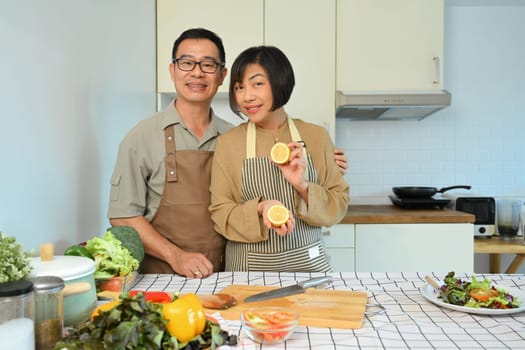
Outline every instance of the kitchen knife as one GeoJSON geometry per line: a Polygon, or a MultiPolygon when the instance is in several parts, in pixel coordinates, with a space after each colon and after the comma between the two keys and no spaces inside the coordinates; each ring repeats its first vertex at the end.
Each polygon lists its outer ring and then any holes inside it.
{"type": "Polygon", "coordinates": [[[324,277],[319,277],[300,282],[294,285],[276,289],[269,291],[260,293],[247,297],[243,302],[253,302],[266,300],[283,297],[296,294],[300,294],[305,292],[307,288],[318,286],[324,284],[331,284],[333,281],[330,276],[322,276],[324,277]]]}

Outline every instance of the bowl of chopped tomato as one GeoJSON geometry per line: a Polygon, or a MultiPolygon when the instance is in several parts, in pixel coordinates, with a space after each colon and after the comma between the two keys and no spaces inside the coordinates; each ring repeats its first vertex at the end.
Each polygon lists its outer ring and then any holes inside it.
{"type": "Polygon", "coordinates": [[[247,336],[256,343],[263,344],[275,344],[283,342],[289,338],[293,333],[299,321],[299,314],[291,309],[280,307],[262,307],[243,310],[240,317],[242,326],[247,336]]]}

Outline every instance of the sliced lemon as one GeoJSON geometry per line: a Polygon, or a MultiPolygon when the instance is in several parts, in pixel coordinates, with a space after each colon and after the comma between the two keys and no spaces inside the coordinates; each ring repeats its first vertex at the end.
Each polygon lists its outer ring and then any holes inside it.
{"type": "Polygon", "coordinates": [[[267,217],[271,224],[276,227],[279,227],[286,223],[289,219],[290,218],[290,214],[288,209],[282,205],[272,205],[268,211],[267,216],[267,217]]]}
{"type": "Polygon", "coordinates": [[[290,155],[291,151],[287,144],[280,142],[276,142],[272,147],[270,152],[270,156],[273,162],[277,164],[284,164],[288,163],[290,159],[290,155]]]}

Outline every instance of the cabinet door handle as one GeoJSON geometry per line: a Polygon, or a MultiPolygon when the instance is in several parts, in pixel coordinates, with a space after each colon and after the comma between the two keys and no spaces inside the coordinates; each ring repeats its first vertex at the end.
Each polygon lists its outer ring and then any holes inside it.
{"type": "Polygon", "coordinates": [[[322,233],[323,236],[330,236],[330,231],[328,230],[323,230],[322,233]]]}
{"type": "Polygon", "coordinates": [[[440,60],[438,56],[434,56],[433,58],[434,64],[434,77],[433,84],[439,84],[440,80],[440,60]]]}

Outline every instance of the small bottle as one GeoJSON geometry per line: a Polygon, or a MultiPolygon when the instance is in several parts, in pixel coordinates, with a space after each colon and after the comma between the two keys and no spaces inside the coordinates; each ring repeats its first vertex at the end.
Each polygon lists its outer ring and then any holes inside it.
{"type": "Polygon", "coordinates": [[[33,282],[26,280],[0,283],[0,338],[2,350],[34,350],[35,346],[34,317],[34,309],[33,282]]]}
{"type": "Polygon", "coordinates": [[[35,332],[36,350],[49,350],[53,349],[56,343],[62,338],[63,332],[63,290],[65,286],[64,282],[60,277],[52,276],[39,276],[32,279],[34,286],[35,312],[35,332]]]}

